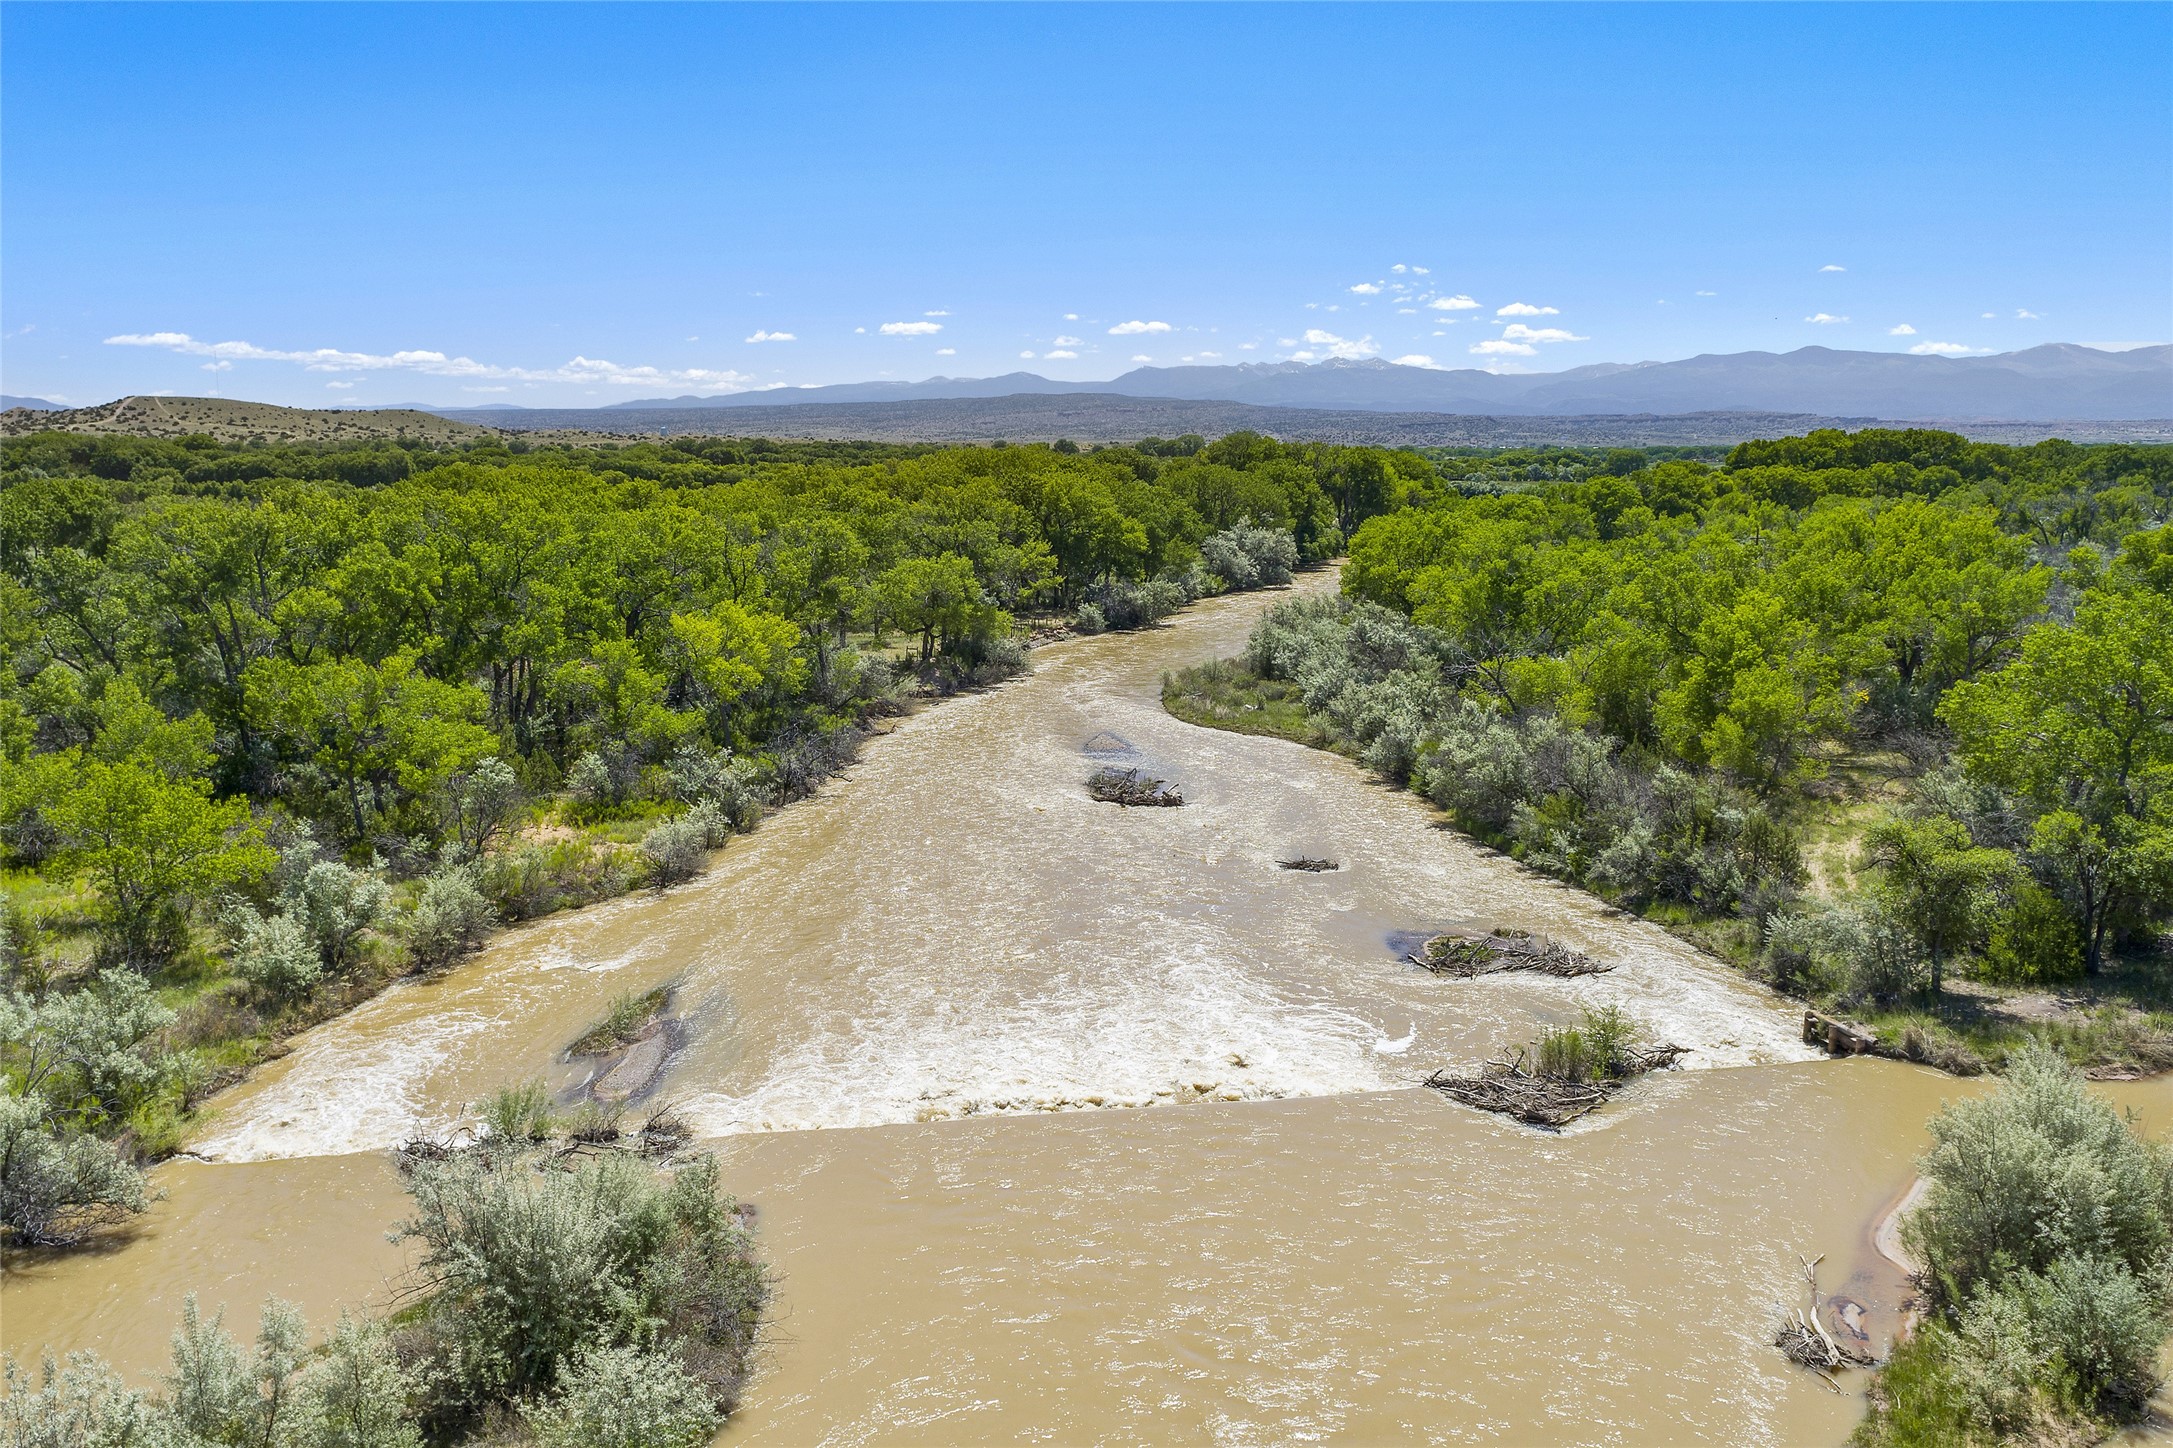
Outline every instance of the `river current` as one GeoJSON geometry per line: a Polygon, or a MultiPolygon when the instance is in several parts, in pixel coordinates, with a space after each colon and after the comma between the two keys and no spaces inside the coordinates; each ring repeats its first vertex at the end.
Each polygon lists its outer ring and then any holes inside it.
{"type": "Polygon", "coordinates": [[[1802,1301],[1801,1257],[1823,1256],[1821,1285],[1860,1301],[1876,1347],[1893,1327],[1904,1283],[1872,1248],[1869,1226],[1907,1186],[1929,1112],[1976,1087],[1893,1062],[1817,1060],[1798,1040],[1799,1011],[1661,932],[1469,842],[1413,796],[1383,788],[1335,755],[1176,722],[1158,706],[1163,672],[1236,652],[1272,594],[1206,601],[1166,627],[1040,649],[1031,676],[906,719],[843,778],[733,843],[699,882],[520,927],[438,981],[403,984],[315,1031],[224,1099],[197,1152],[156,1174],[166,1194],[124,1245],[70,1257],[18,1256],[0,1287],[0,1342],[18,1354],[94,1346],[135,1376],[158,1365],[185,1291],[247,1323],[267,1292],[300,1302],[321,1325],[342,1305],[386,1302],[405,1260],[385,1236],[404,1202],[383,1147],[447,1128],[494,1085],[534,1075],[577,1086],[563,1048],[616,994],[671,981],[686,1034],[657,1087],[711,1140],[779,1275],[776,1315],[730,1440],[753,1443],[1351,1441],[1835,1443],[1861,1413],[1860,1381],[1834,1387],[1785,1363],[1769,1344],[1782,1307],[1802,1301]],[[1690,1055],[1562,1135],[1542,1135],[1415,1087],[1436,1066],[1475,1063],[1590,1004],[1616,1004],[1690,1055]],[[1398,959],[1411,934],[1464,923],[1540,930],[1618,967],[1586,978],[1436,979],[1398,959]],[[1183,790],[1184,808],[1129,810],[1088,801],[1081,781],[1098,762],[1135,763],[1183,790]],[[1324,875],[1277,868],[1298,853],[1340,862],[1324,875]]]}

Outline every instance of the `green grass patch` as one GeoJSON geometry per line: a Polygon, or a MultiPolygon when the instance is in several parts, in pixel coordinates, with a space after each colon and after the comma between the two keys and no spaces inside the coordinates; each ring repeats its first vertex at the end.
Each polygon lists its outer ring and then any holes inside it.
{"type": "Polygon", "coordinates": [[[1851,1448],[1967,1448],[1993,1440],[1970,1430],[1969,1395],[1942,1352],[1944,1329],[1930,1323],[1897,1346],[1881,1373],[1871,1412],[1850,1437],[1851,1448]]]}
{"type": "Polygon", "coordinates": [[[603,1017],[589,1027],[569,1048],[570,1054],[576,1056],[605,1054],[633,1041],[648,1022],[663,1010],[669,998],[671,986],[664,985],[642,993],[628,992],[615,999],[603,1017]]]}
{"type": "Polygon", "coordinates": [[[1311,719],[1295,686],[1283,681],[1260,678],[1235,660],[1219,660],[1164,676],[1161,699],[1166,712],[1188,723],[1240,733],[1283,738],[1313,747],[1334,748],[1332,736],[1311,719]]]}

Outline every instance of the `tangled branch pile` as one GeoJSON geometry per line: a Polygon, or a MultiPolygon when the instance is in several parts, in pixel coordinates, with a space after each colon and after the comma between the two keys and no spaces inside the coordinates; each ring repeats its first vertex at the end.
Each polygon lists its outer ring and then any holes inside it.
{"type": "Polygon", "coordinates": [[[1340,868],[1338,862],[1324,858],[1301,856],[1296,858],[1277,861],[1278,867],[1284,870],[1312,873],[1330,872],[1340,868]]]}
{"type": "Polygon", "coordinates": [[[1877,1361],[1866,1353],[1838,1341],[1821,1323],[1821,1294],[1817,1284],[1816,1269],[1823,1257],[1802,1261],[1810,1298],[1809,1312],[1798,1306],[1780,1328],[1774,1343],[1790,1360],[1802,1366],[1826,1372],[1845,1366],[1872,1366],[1877,1361]]]}
{"type": "Polygon", "coordinates": [[[1096,770],[1087,781],[1088,794],[1097,801],[1114,803],[1127,807],[1165,807],[1182,805],[1184,800],[1180,792],[1162,780],[1149,778],[1136,769],[1105,769],[1096,770]]]}
{"type": "Polygon", "coordinates": [[[1530,972],[1568,978],[1611,971],[1614,966],[1570,950],[1545,936],[1510,927],[1498,927],[1483,936],[1450,931],[1433,937],[1405,959],[1435,974],[1466,978],[1508,971],[1530,972]]]}
{"type": "Polygon", "coordinates": [[[1671,1045],[1639,1046],[1633,1043],[1634,1026],[1619,1009],[1609,1007],[1585,1012],[1580,1026],[1549,1031],[1536,1042],[1516,1048],[1507,1058],[1487,1063],[1476,1074],[1437,1070],[1422,1084],[1478,1109],[1505,1114],[1534,1125],[1555,1130],[1597,1108],[1635,1076],[1674,1066],[1688,1048],[1671,1045]]]}

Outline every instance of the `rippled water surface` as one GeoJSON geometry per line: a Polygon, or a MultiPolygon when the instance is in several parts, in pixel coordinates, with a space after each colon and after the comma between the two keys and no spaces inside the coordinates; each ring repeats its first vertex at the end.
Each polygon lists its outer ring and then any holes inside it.
{"type": "Polygon", "coordinates": [[[699,883],[515,930],[441,981],[403,985],[318,1030],[228,1098],[196,1161],[162,1170],[168,1193],[130,1245],[87,1257],[19,1260],[0,1297],[0,1335],[12,1350],[97,1345],[132,1369],[156,1362],[186,1289],[247,1312],[273,1290],[327,1317],[343,1302],[385,1301],[403,1262],[384,1236],[403,1199],[378,1147],[450,1124],[493,1084],[538,1073],[571,1086],[562,1048],[615,994],[675,980],[689,1035],[658,1087],[718,1143],[733,1188],[759,1205],[764,1252],[781,1271],[778,1316],[744,1412],[727,1436],[751,1442],[1353,1440],[1838,1442],[1861,1404],[1786,1366],[1768,1345],[1777,1304],[1797,1296],[1797,1253],[1829,1253],[1824,1285],[1860,1296],[1883,1333],[1900,1285],[1870,1250],[1866,1226],[1906,1185],[1926,1114],[1964,1085],[1892,1063],[1809,1061],[1792,1010],[1667,936],[1462,840],[1414,797],[1380,788],[1333,755],[1177,723],[1158,708],[1162,671],[1236,652],[1268,598],[1212,600],[1163,629],[1045,648],[1029,678],[909,718],[843,779],[734,844],[699,883]],[[1539,1135],[1412,1088],[1435,1065],[1476,1061],[1594,1002],[1619,1004],[1692,1055],[1565,1136],[1539,1135]],[[1619,967],[1585,979],[1438,980],[1400,962],[1390,938],[1455,922],[1510,923],[1550,933],[1619,967]],[[1110,756],[1178,784],[1184,808],[1126,811],[1086,800],[1080,782],[1110,756]],[[1278,870],[1295,853],[1342,862],[1327,875],[1278,870]]]}

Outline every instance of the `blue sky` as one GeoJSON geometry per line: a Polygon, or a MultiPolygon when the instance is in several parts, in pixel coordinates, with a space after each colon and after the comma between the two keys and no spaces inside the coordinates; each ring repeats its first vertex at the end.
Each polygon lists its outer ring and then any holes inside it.
{"type": "Polygon", "coordinates": [[[2013,349],[2051,340],[2128,345],[2173,336],[2173,7],[2162,5],[1208,7],[10,5],[0,13],[0,389],[84,403],[146,390],[310,404],[410,401],[576,405],[749,387],[1030,370],[1065,378],[1109,378],[1137,364],[1362,355],[1538,370],[1756,348],[2013,349]]]}

